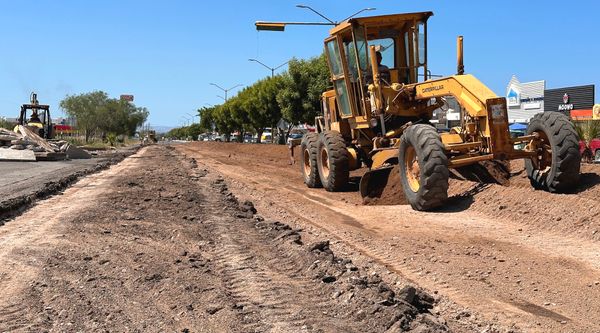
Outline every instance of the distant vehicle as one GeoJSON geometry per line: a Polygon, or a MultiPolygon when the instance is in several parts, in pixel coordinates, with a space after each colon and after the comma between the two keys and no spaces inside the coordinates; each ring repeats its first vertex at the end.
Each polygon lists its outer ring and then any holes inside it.
{"type": "Polygon", "coordinates": [[[37,99],[37,94],[32,92],[30,98],[30,104],[23,104],[21,107],[20,115],[18,119],[18,124],[26,127],[45,139],[52,139],[54,136],[54,127],[50,115],[49,105],[40,105],[37,99]]]}
{"type": "Polygon", "coordinates": [[[246,133],[244,136],[243,142],[247,143],[251,143],[256,142],[256,137],[249,133],[246,133]]]}
{"type": "MultiPolygon", "coordinates": [[[[600,138],[596,138],[592,140],[591,141],[589,145],[590,149],[589,154],[592,156],[587,156],[592,157],[595,162],[600,162],[600,138]]],[[[579,142],[580,153],[583,157],[584,156],[586,155],[586,145],[584,141],[583,140],[579,142]]]]}
{"type": "Polygon", "coordinates": [[[270,132],[263,132],[262,136],[261,137],[261,143],[272,143],[273,139],[272,137],[272,133],[270,132]]]}
{"type": "Polygon", "coordinates": [[[299,132],[294,132],[290,133],[289,138],[292,139],[301,139],[304,135],[306,133],[301,132],[297,131],[299,132]]]}

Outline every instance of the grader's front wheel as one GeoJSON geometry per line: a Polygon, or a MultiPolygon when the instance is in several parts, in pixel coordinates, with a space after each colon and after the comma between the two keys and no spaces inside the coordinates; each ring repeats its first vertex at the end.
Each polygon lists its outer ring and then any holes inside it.
{"type": "Polygon", "coordinates": [[[407,200],[415,210],[431,210],[441,205],[447,198],[449,173],[448,166],[448,160],[445,154],[443,145],[439,135],[433,126],[422,124],[417,124],[408,128],[402,136],[399,151],[399,163],[400,175],[405,196],[407,200]]]}
{"type": "Polygon", "coordinates": [[[349,159],[348,152],[345,141],[341,134],[336,131],[323,131],[320,136],[317,163],[321,182],[324,188],[328,191],[332,192],[339,191],[345,188],[349,180],[349,159]]]}
{"type": "Polygon", "coordinates": [[[566,115],[556,112],[543,112],[535,115],[528,126],[527,133],[532,134],[536,133],[539,138],[535,148],[538,154],[535,160],[526,159],[525,164],[526,170],[531,183],[534,188],[545,190],[551,192],[566,192],[572,189],[577,184],[580,175],[581,155],[579,149],[579,138],[573,124],[566,115]]]}

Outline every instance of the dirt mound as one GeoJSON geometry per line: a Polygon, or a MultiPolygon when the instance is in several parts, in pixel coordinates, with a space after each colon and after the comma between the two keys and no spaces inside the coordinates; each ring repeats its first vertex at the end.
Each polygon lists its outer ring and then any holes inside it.
{"type": "Polygon", "coordinates": [[[408,204],[404,195],[400,176],[399,171],[399,167],[396,165],[391,171],[389,176],[385,187],[381,193],[381,197],[365,197],[363,203],[366,205],[395,205],[408,204]]]}
{"type": "MultiPolygon", "coordinates": [[[[449,196],[459,195],[471,189],[475,183],[495,183],[504,185],[508,185],[511,176],[510,169],[510,162],[494,161],[485,161],[469,166],[460,168],[455,170],[451,170],[449,196]]],[[[388,179],[387,184],[383,190],[380,197],[369,197],[364,199],[363,203],[366,205],[399,205],[408,204],[404,195],[398,166],[396,165],[392,170],[388,179]]]]}

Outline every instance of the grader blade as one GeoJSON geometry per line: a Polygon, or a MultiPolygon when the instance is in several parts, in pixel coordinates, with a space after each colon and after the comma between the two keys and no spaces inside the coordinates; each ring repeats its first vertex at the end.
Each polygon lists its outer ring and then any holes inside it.
{"type": "Polygon", "coordinates": [[[390,173],[393,168],[393,166],[380,167],[382,168],[374,169],[369,171],[363,175],[360,181],[359,187],[362,198],[377,198],[381,197],[384,189],[387,184],[390,173]]]}

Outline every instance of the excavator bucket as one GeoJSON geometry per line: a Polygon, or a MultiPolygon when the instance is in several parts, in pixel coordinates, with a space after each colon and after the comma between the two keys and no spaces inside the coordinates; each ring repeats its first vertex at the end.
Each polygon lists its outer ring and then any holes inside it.
{"type": "Polygon", "coordinates": [[[370,170],[362,176],[359,186],[360,192],[362,198],[377,198],[381,197],[384,189],[387,184],[390,173],[394,166],[386,166],[376,169],[370,170]]]}

